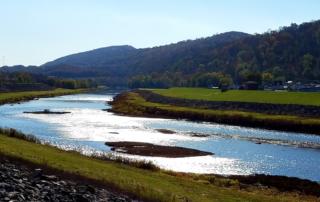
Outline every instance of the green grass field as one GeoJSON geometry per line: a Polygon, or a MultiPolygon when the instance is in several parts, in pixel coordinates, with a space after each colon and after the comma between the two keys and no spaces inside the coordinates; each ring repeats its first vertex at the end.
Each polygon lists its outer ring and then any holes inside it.
{"type": "Polygon", "coordinates": [[[0,104],[10,103],[13,102],[17,102],[21,101],[28,100],[39,97],[48,97],[62,95],[71,94],[80,93],[84,91],[84,89],[78,89],[74,90],[68,89],[54,89],[56,90],[42,91],[34,91],[18,92],[0,93],[0,104]]]}
{"type": "Polygon", "coordinates": [[[134,93],[131,93],[129,102],[130,102],[135,105],[147,107],[154,107],[171,111],[177,111],[177,112],[181,111],[183,112],[188,111],[197,113],[201,113],[209,115],[228,116],[232,117],[233,116],[240,116],[245,118],[247,117],[251,118],[255,118],[259,120],[274,120],[275,122],[279,121],[284,120],[295,122],[308,125],[309,124],[315,124],[320,125],[320,120],[315,118],[301,117],[297,116],[285,115],[273,115],[251,112],[236,111],[226,110],[214,110],[202,109],[176,106],[163,104],[158,103],[148,102],[138,95],[134,93]]]}
{"type": "Polygon", "coordinates": [[[309,117],[303,117],[291,115],[276,115],[252,112],[229,110],[216,110],[196,108],[178,106],[167,104],[156,103],[147,101],[137,93],[129,92],[121,99],[112,104],[112,108],[114,112],[124,114],[126,115],[141,116],[159,115],[159,111],[163,111],[166,118],[169,113],[171,118],[187,118],[186,114],[196,117],[200,117],[201,121],[212,121],[219,123],[223,123],[230,124],[230,121],[236,119],[240,121],[239,123],[251,122],[250,127],[261,127],[270,129],[285,130],[304,132],[319,134],[318,129],[314,129],[320,127],[320,119],[309,117]],[[283,124],[286,126],[280,128],[279,125],[283,124]]]}
{"type": "Polygon", "coordinates": [[[152,89],[153,92],[160,94],[164,96],[182,98],[189,99],[193,99],[213,101],[224,101],[247,102],[265,103],[284,104],[290,104],[313,105],[320,106],[320,92],[286,92],[264,91],[240,90],[230,90],[226,92],[222,92],[218,89],[198,88],[171,88],[169,89],[152,89]]]}
{"type": "Polygon", "coordinates": [[[113,162],[108,162],[83,156],[77,153],[63,151],[49,146],[41,145],[10,137],[4,135],[0,135],[0,155],[8,156],[18,158],[37,164],[44,165],[62,171],[83,176],[109,184],[126,192],[133,193],[145,199],[156,201],[224,201],[237,201],[241,202],[250,201],[288,201],[292,202],[297,201],[313,201],[317,199],[310,196],[300,196],[294,193],[280,193],[271,189],[261,189],[255,188],[248,190],[241,190],[237,187],[223,187],[212,184],[207,180],[191,178],[191,177],[169,175],[162,171],[155,172],[136,168],[113,162]]]}
{"type": "MultiPolygon", "coordinates": [[[[248,201],[252,202],[259,201],[280,201],[284,202],[307,201],[314,201],[319,200],[312,196],[306,196],[295,193],[291,193],[279,192],[273,189],[263,189],[252,186],[247,189],[240,189],[237,181],[226,179],[218,179],[210,177],[194,175],[185,175],[163,171],[154,171],[139,169],[131,166],[109,161],[104,161],[87,157],[74,152],[68,152],[46,145],[42,145],[1,134],[0,135],[0,156],[4,156],[11,157],[27,161],[40,166],[43,166],[67,173],[79,175],[91,179],[96,180],[119,189],[125,192],[136,194],[142,198],[153,201],[223,201],[248,201]]],[[[1,103],[23,100],[30,98],[68,94],[82,92],[81,90],[77,91],[60,89],[53,91],[30,92],[10,93],[1,93],[0,96],[1,103]]]]}

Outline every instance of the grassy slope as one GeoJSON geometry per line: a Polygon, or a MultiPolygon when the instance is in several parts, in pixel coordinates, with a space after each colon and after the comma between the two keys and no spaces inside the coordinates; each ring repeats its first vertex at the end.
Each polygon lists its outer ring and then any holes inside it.
{"type": "Polygon", "coordinates": [[[20,158],[36,164],[40,164],[48,166],[52,168],[67,172],[84,176],[93,179],[103,181],[116,187],[129,192],[134,193],[146,199],[161,201],[186,201],[186,199],[194,201],[294,201],[314,201],[318,199],[304,196],[303,198],[295,194],[283,193],[277,193],[274,191],[266,189],[255,189],[248,191],[239,190],[239,188],[222,188],[204,181],[197,181],[191,178],[173,176],[160,172],[155,172],[139,169],[113,162],[107,162],[86,157],[76,153],[63,151],[52,147],[37,144],[21,140],[0,135],[0,154],[20,158]]]}
{"type": "Polygon", "coordinates": [[[216,89],[198,88],[171,88],[169,89],[154,89],[151,91],[165,96],[182,98],[191,99],[195,99],[213,101],[226,101],[249,102],[265,103],[284,104],[290,104],[313,105],[320,106],[320,92],[286,92],[264,91],[236,90],[231,90],[222,93],[221,91],[216,89]]]}
{"type": "Polygon", "coordinates": [[[10,103],[15,102],[29,100],[34,98],[43,97],[49,97],[61,95],[72,94],[79,93],[84,91],[84,89],[78,89],[74,90],[68,89],[54,89],[56,90],[44,91],[32,91],[20,92],[0,93],[0,104],[10,103]]]}
{"type": "Polygon", "coordinates": [[[237,117],[241,119],[255,120],[260,122],[269,121],[276,124],[282,122],[288,122],[299,125],[302,127],[306,127],[314,125],[320,125],[320,119],[287,115],[272,115],[259,113],[238,111],[218,110],[211,110],[176,106],[164,104],[148,102],[136,93],[130,92],[124,100],[114,104],[112,109],[116,112],[125,114],[141,116],[145,115],[144,112],[149,111],[146,109],[154,108],[163,110],[168,111],[180,113],[192,113],[196,115],[200,115],[208,118],[212,117],[219,118],[232,118],[237,117]]]}
{"type": "MultiPolygon", "coordinates": [[[[193,201],[294,201],[315,201],[315,198],[306,196],[299,196],[294,193],[279,193],[270,189],[261,189],[253,188],[248,191],[239,190],[239,187],[227,188],[211,184],[206,180],[194,180],[194,178],[179,176],[178,177],[166,174],[162,172],[153,172],[139,169],[113,162],[107,162],[90,158],[71,152],[62,151],[52,147],[37,144],[5,136],[0,135],[0,155],[9,156],[22,159],[37,164],[47,166],[51,168],[75,174],[102,181],[108,184],[111,184],[117,188],[136,194],[146,199],[161,201],[187,201],[184,199],[189,199],[193,201]]],[[[37,97],[44,97],[82,92],[82,90],[68,90],[58,89],[54,91],[25,92],[9,93],[0,93],[0,103],[4,103],[13,102],[31,99],[37,97]]]]}

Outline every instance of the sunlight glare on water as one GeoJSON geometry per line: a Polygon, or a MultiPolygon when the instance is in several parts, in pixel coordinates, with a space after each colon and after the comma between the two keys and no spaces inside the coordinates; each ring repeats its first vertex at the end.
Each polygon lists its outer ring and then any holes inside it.
{"type": "Polygon", "coordinates": [[[152,161],[161,168],[175,171],[200,173],[233,174],[243,175],[257,173],[292,176],[320,181],[320,157],[320,150],[301,148],[291,145],[285,146],[274,143],[264,144],[258,144],[249,138],[256,138],[273,139],[287,143],[294,142],[307,142],[315,144],[320,144],[320,136],[264,130],[251,128],[210,123],[193,122],[182,120],[132,117],[124,116],[119,116],[104,110],[111,108],[106,102],[112,100],[115,93],[104,93],[100,94],[88,94],[72,95],[41,99],[19,104],[0,106],[0,127],[8,127],[15,128],[23,132],[32,134],[44,141],[67,150],[77,150],[84,154],[90,154],[100,152],[110,152],[110,148],[105,145],[105,141],[125,141],[144,142],[156,144],[186,147],[214,153],[215,155],[196,157],[176,158],[148,157],[114,153],[127,158],[152,161]],[[47,109],[54,111],[67,111],[72,113],[59,115],[51,114],[25,114],[24,111],[37,111],[47,109]],[[158,129],[166,129],[176,132],[172,134],[165,134],[158,131],[158,129]]]}
{"type": "MultiPolygon", "coordinates": [[[[163,134],[154,130],[144,128],[143,122],[147,120],[144,118],[136,118],[121,116],[116,116],[111,113],[100,110],[88,109],[52,109],[53,111],[58,110],[68,111],[72,113],[61,116],[59,115],[33,114],[21,114],[21,116],[29,118],[37,119],[41,121],[45,120],[48,123],[60,125],[59,126],[58,130],[63,134],[69,138],[90,140],[93,141],[130,141],[154,143],[167,145],[178,140],[192,140],[196,138],[174,134],[163,134]]],[[[154,121],[158,121],[155,118],[154,121]]]]}
{"type": "Polygon", "coordinates": [[[129,159],[149,161],[153,163],[163,169],[168,170],[173,170],[179,172],[200,173],[204,174],[208,174],[212,173],[224,175],[246,175],[254,173],[252,168],[247,167],[245,170],[245,165],[236,159],[224,158],[212,156],[187,157],[183,158],[175,158],[153,157],[144,157],[133,155],[116,154],[129,159]]]}

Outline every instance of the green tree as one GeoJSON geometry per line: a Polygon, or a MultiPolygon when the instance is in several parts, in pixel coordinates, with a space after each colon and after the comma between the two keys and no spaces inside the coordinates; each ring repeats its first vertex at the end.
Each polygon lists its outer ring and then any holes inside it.
{"type": "Polygon", "coordinates": [[[234,84],[233,81],[233,80],[230,75],[226,75],[220,79],[220,86],[221,90],[223,88],[228,88],[234,84]]]}
{"type": "Polygon", "coordinates": [[[310,54],[305,54],[302,59],[302,66],[303,70],[302,75],[306,78],[314,78],[314,76],[315,76],[313,71],[314,57],[310,54]]]}
{"type": "Polygon", "coordinates": [[[265,83],[269,83],[273,81],[273,77],[272,73],[268,72],[263,72],[262,75],[262,82],[265,83]]]}
{"type": "Polygon", "coordinates": [[[276,66],[272,69],[273,79],[273,80],[282,81],[286,80],[285,79],[284,71],[278,66],[276,66]]]}

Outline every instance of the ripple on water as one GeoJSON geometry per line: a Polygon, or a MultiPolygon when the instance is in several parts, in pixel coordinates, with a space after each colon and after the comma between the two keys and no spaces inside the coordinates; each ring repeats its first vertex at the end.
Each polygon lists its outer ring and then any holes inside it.
{"type": "Polygon", "coordinates": [[[198,157],[174,158],[146,157],[127,155],[125,157],[134,159],[149,160],[162,168],[183,172],[230,174],[242,174],[261,173],[293,176],[320,181],[320,157],[320,150],[305,149],[272,144],[256,144],[252,140],[258,138],[287,141],[320,143],[320,136],[281,132],[209,123],[199,123],[180,120],[156,119],[119,116],[101,110],[109,107],[105,102],[112,100],[114,94],[107,95],[81,94],[42,99],[11,106],[7,105],[0,106],[0,127],[7,126],[20,129],[24,132],[31,133],[64,149],[75,149],[86,154],[94,152],[108,152],[109,148],[103,144],[107,141],[126,141],[145,142],[163,145],[177,145],[212,152],[217,155],[198,157]],[[46,109],[71,111],[71,114],[57,115],[33,114],[23,114],[22,111],[34,111],[46,109]],[[156,129],[167,129],[177,132],[172,134],[161,133],[156,129]],[[202,134],[207,134],[210,136],[194,137],[191,133],[202,134]]]}

